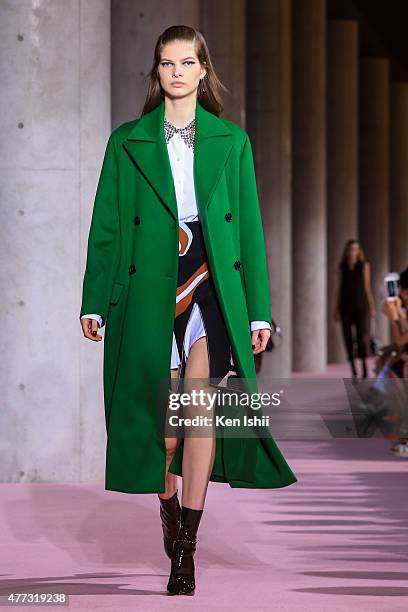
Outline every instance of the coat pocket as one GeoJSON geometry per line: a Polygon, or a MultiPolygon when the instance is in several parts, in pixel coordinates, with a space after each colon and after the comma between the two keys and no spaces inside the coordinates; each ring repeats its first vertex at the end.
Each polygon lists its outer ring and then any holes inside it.
{"type": "Polygon", "coordinates": [[[115,305],[117,304],[122,294],[124,288],[124,284],[117,282],[115,282],[113,286],[113,287],[110,300],[110,304],[115,305]]]}

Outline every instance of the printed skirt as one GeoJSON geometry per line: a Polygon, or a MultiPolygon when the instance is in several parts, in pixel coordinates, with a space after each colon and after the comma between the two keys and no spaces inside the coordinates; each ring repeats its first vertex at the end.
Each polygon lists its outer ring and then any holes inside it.
{"type": "Polygon", "coordinates": [[[189,351],[193,342],[202,336],[207,336],[207,347],[209,366],[209,375],[211,382],[218,384],[230,370],[236,372],[235,368],[229,336],[220,306],[214,283],[208,263],[206,249],[200,220],[179,223],[179,261],[174,328],[174,338],[181,361],[178,379],[184,378],[186,364],[189,351]]]}

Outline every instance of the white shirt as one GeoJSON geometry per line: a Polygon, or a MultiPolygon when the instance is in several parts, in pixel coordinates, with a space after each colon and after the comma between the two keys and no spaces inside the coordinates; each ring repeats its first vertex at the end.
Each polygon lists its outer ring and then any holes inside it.
{"type": "MultiPolygon", "coordinates": [[[[167,144],[167,148],[172,172],[177,202],[179,222],[198,220],[199,216],[195,193],[193,171],[194,150],[185,143],[180,134],[176,132],[172,136],[167,144]]],[[[199,338],[206,335],[201,313],[199,306],[196,302],[192,309],[186,329],[184,340],[184,348],[187,359],[190,346],[199,338]]],[[[171,368],[177,368],[181,361],[174,333],[173,338],[171,362],[171,368]]],[[[262,329],[272,329],[267,321],[251,321],[250,326],[251,331],[262,329]]],[[[105,323],[99,314],[87,314],[80,317],[96,319],[101,328],[105,323]]]]}

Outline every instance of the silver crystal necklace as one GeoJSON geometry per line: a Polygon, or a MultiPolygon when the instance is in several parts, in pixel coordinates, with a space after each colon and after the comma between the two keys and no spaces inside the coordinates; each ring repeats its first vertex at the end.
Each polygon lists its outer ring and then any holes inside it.
{"type": "Polygon", "coordinates": [[[187,125],[182,128],[178,128],[171,123],[164,116],[164,127],[166,142],[167,144],[172,137],[176,133],[180,134],[181,137],[187,146],[188,146],[194,150],[195,134],[195,118],[187,125]]]}

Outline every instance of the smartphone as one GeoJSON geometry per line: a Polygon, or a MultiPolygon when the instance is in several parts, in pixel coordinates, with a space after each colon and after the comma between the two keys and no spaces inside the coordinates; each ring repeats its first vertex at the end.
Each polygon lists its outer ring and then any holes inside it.
{"type": "Polygon", "coordinates": [[[385,292],[387,300],[391,301],[396,298],[399,294],[399,274],[395,272],[387,274],[384,278],[385,292]]]}

